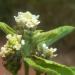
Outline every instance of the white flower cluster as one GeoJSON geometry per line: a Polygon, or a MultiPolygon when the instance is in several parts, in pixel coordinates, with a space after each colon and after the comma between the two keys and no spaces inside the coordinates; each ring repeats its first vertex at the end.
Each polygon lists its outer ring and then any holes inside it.
{"type": "Polygon", "coordinates": [[[48,48],[48,46],[44,43],[42,46],[43,50],[43,54],[41,55],[45,56],[49,56],[51,58],[56,57],[58,55],[54,53],[57,51],[57,48],[48,48]]]}
{"type": "Polygon", "coordinates": [[[5,57],[10,54],[14,53],[16,50],[20,50],[22,45],[26,44],[25,43],[24,39],[23,41],[22,39],[22,35],[13,34],[15,35],[8,34],[6,37],[8,41],[6,43],[2,48],[1,46],[0,55],[1,57],[5,57]]]}
{"type": "Polygon", "coordinates": [[[16,21],[18,25],[22,25],[23,27],[32,28],[36,27],[40,22],[38,19],[39,17],[39,15],[33,15],[28,11],[24,13],[22,12],[18,12],[18,16],[14,16],[15,20],[16,21]]]}

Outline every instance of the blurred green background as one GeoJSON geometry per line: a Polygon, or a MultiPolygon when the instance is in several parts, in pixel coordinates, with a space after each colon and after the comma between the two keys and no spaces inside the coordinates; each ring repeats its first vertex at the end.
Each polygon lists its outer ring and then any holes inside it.
{"type": "MultiPolygon", "coordinates": [[[[16,13],[21,11],[22,12],[29,11],[33,13],[34,14],[38,14],[40,15],[40,19],[41,23],[40,22],[39,28],[41,28],[45,30],[48,30],[58,27],[58,26],[67,25],[75,26],[75,0],[0,0],[0,21],[4,22],[8,24],[12,27],[16,24],[13,16],[18,14],[16,13]]],[[[57,47],[58,49],[57,54],[58,52],[58,56],[55,58],[54,59],[55,61],[68,65],[75,65],[75,32],[72,32],[71,34],[65,37],[54,44],[53,47],[57,47]]],[[[0,32],[0,45],[2,46],[5,41],[5,37],[4,39],[5,34],[1,31],[0,32]]]]}

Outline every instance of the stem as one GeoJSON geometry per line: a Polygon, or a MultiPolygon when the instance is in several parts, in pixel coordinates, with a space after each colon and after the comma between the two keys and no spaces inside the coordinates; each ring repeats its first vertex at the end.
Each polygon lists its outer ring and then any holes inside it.
{"type": "Polygon", "coordinates": [[[41,72],[40,71],[36,71],[36,75],[41,75],[41,72]]]}
{"type": "Polygon", "coordinates": [[[13,75],[17,75],[17,73],[13,73],[13,75]]]}
{"type": "Polygon", "coordinates": [[[29,75],[29,66],[25,61],[24,63],[25,71],[25,75],[29,75]]]}
{"type": "Polygon", "coordinates": [[[46,72],[45,75],[47,75],[46,72]]]}

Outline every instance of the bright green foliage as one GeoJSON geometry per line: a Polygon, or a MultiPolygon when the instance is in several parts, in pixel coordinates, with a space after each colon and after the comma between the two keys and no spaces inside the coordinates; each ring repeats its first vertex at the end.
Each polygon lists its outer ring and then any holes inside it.
{"type": "MultiPolygon", "coordinates": [[[[32,55],[31,56],[31,52],[34,52],[34,50],[38,50],[38,47],[41,47],[42,44],[45,43],[48,45],[52,45],[54,43],[58,40],[65,36],[74,30],[75,30],[75,27],[69,26],[61,26],[63,27],[59,27],[55,29],[45,32],[42,30],[33,30],[35,29],[31,30],[32,29],[28,30],[27,29],[22,31],[24,32],[21,34],[23,39],[25,40],[25,45],[22,46],[20,53],[24,63],[27,63],[28,67],[30,66],[34,69],[42,73],[43,72],[47,74],[48,75],[75,75],[75,68],[71,68],[61,64],[59,64],[53,61],[44,59],[44,58],[39,57],[32,55]]],[[[17,32],[6,24],[1,22],[0,23],[0,29],[2,30],[7,34],[14,34],[17,32]]],[[[16,66],[16,68],[12,70],[13,66],[14,67],[13,65],[15,65],[16,62],[13,61],[15,61],[14,58],[12,62],[14,62],[13,64],[9,62],[8,60],[7,63],[10,63],[5,66],[8,67],[11,71],[12,69],[11,73],[13,71],[14,74],[16,70],[16,73],[18,69],[16,66]],[[11,68],[9,67],[12,66],[11,68]]]]}
{"type": "MultiPolygon", "coordinates": [[[[23,50],[23,52],[25,55],[26,56],[30,55],[31,50],[35,50],[35,48],[38,49],[39,49],[41,45],[39,44],[46,43],[48,45],[52,45],[54,43],[58,40],[60,39],[74,30],[75,28],[71,26],[61,26],[63,27],[59,27],[53,30],[47,31],[48,32],[43,32],[43,30],[37,30],[30,32],[32,31],[28,32],[30,31],[25,31],[23,36],[26,41],[26,43],[24,47],[22,48],[23,50]],[[38,48],[36,48],[36,47],[37,47],[38,48]]],[[[41,49],[40,48],[40,50],[41,50],[41,49]]]]}
{"type": "Polygon", "coordinates": [[[70,67],[69,66],[70,70],[71,68],[74,73],[74,75],[75,75],[75,67],[70,67]]]}
{"type": "Polygon", "coordinates": [[[7,34],[13,34],[17,32],[12,28],[10,27],[6,24],[2,22],[0,22],[0,29],[6,33],[7,34]]]}
{"type": "Polygon", "coordinates": [[[47,73],[52,72],[53,72],[47,75],[74,75],[73,71],[69,68],[67,66],[56,63],[59,63],[53,62],[54,61],[46,60],[46,59],[42,59],[43,58],[37,57],[36,56],[31,58],[25,58],[25,60],[29,65],[32,66],[33,68],[38,70],[42,72],[47,72],[47,73]],[[54,73],[54,74],[51,74],[54,73]],[[58,74],[55,74],[58,73],[58,74]],[[55,72],[57,72],[55,73],[55,72]],[[46,71],[47,70],[47,71],[46,71]]]}
{"type": "Polygon", "coordinates": [[[69,26],[61,26],[63,27],[59,27],[55,29],[45,32],[39,32],[41,31],[38,32],[34,31],[38,34],[36,35],[34,35],[33,38],[34,42],[38,44],[44,42],[49,45],[51,45],[57,41],[58,40],[65,36],[71,32],[75,29],[75,27],[69,26]]]}
{"type": "Polygon", "coordinates": [[[38,64],[33,60],[30,58],[25,58],[24,61],[26,61],[32,68],[41,72],[48,73],[48,75],[62,75],[57,72],[49,68],[46,68],[38,64]]]}

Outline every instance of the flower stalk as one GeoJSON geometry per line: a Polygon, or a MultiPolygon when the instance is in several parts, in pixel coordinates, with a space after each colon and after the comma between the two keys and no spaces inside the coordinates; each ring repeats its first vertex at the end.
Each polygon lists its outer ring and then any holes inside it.
{"type": "Polygon", "coordinates": [[[36,70],[36,75],[41,75],[41,72],[36,70]]]}
{"type": "Polygon", "coordinates": [[[16,23],[17,24],[15,28],[16,28],[16,31],[14,30],[6,24],[1,22],[0,23],[0,28],[5,32],[6,30],[7,37],[6,35],[7,40],[6,44],[2,47],[1,47],[0,51],[0,55],[4,61],[4,64],[3,64],[5,68],[9,70],[13,75],[17,75],[18,70],[20,69],[21,63],[22,62],[24,63],[25,71],[25,75],[29,75],[29,66],[30,66],[36,70],[36,75],[41,75],[42,72],[46,74],[45,75],[49,73],[49,75],[51,74],[52,75],[75,75],[70,71],[71,70],[67,68],[69,67],[62,66],[50,60],[58,55],[56,54],[57,48],[53,48],[51,47],[49,48],[48,46],[53,44],[55,42],[61,38],[74,30],[75,30],[75,27],[70,26],[66,26],[60,27],[56,29],[49,31],[37,30],[36,29],[40,22],[39,19],[39,15],[34,15],[30,12],[28,11],[26,12],[18,12],[18,15],[16,16],[14,16],[16,23]],[[36,55],[37,59],[32,59],[34,55],[35,57],[36,55]],[[63,70],[64,72],[60,71],[63,70]]]}
{"type": "Polygon", "coordinates": [[[24,63],[25,71],[25,75],[29,75],[29,66],[25,61],[24,63]]]}

